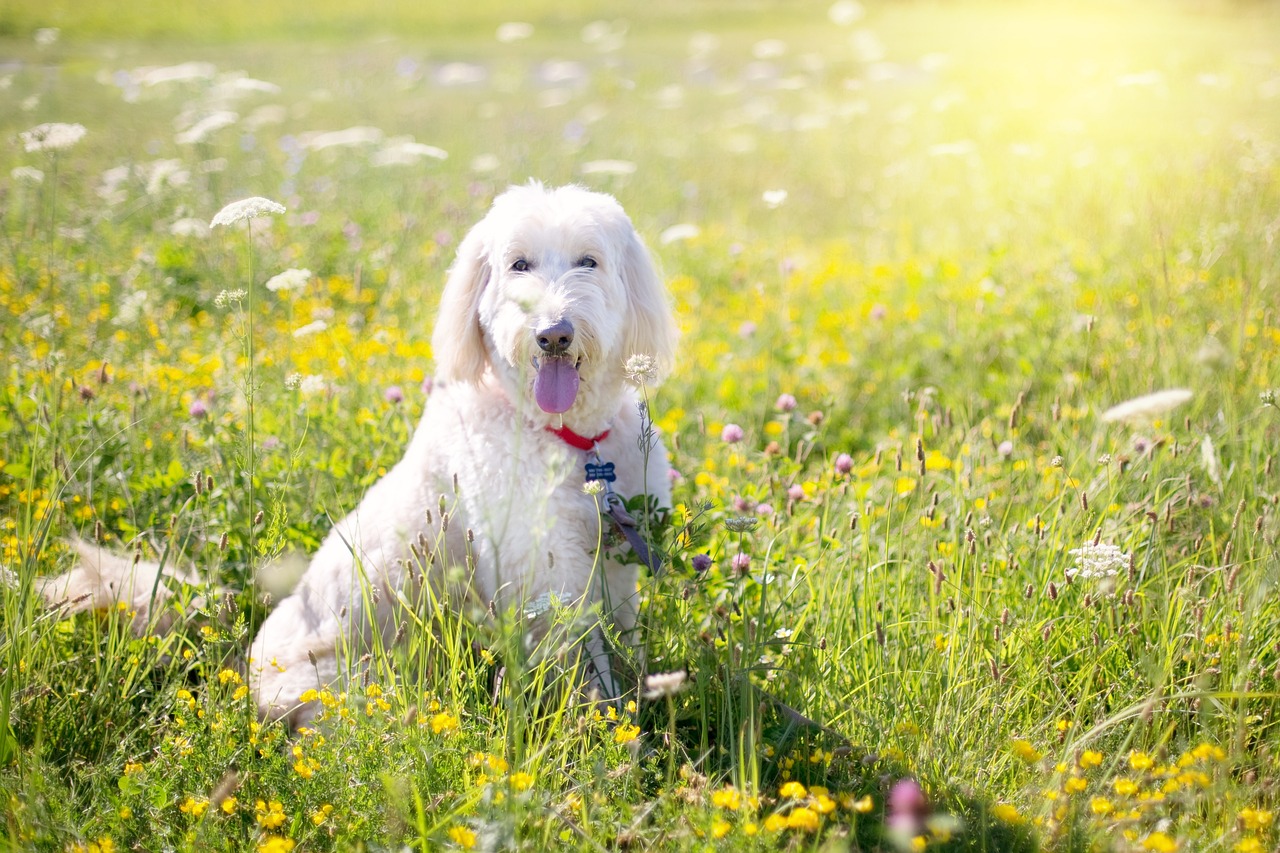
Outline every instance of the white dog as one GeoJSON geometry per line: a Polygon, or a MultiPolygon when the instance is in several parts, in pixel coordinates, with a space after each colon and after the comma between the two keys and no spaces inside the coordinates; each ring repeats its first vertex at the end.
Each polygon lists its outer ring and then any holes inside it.
{"type": "MultiPolygon", "coordinates": [[[[299,700],[306,690],[340,682],[368,646],[375,623],[389,637],[413,542],[426,541],[437,551],[436,573],[467,565],[468,592],[497,609],[554,595],[566,603],[599,604],[623,635],[635,625],[637,569],[601,553],[601,496],[585,488],[585,462],[612,463],[618,495],[649,494],[662,506],[670,506],[667,451],[647,431],[623,366],[631,355],[648,355],[656,367],[645,382],[656,383],[673,358],[676,334],[666,295],[646,249],[614,198],[573,186],[548,190],[535,183],[507,190],[463,241],[446,283],[432,340],[437,366],[435,384],[406,455],[329,534],[293,593],[279,602],[251,644],[249,680],[263,715],[303,722],[315,712],[299,700]]],[[[158,566],[128,562],[82,546],[79,568],[45,585],[45,597],[63,601],[85,596],[80,608],[123,599],[145,616],[158,566]]],[[[592,685],[609,698],[620,694],[601,635],[595,631],[584,645],[592,685]]]]}

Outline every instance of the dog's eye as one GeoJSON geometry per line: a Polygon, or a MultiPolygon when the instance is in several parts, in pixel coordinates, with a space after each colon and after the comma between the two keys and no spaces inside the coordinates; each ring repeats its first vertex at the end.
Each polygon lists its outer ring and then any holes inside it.
{"type": "Polygon", "coordinates": [[[592,256],[584,256],[578,260],[576,265],[579,267],[591,269],[597,267],[597,262],[592,256]]]}
{"type": "Polygon", "coordinates": [[[523,258],[517,258],[511,265],[510,270],[516,272],[524,272],[530,270],[530,265],[527,259],[523,258]]]}

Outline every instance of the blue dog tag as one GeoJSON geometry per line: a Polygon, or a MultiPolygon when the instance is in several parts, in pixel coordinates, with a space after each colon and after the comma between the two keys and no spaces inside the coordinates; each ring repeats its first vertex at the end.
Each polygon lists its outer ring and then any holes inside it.
{"type": "Polygon", "coordinates": [[[615,464],[611,462],[603,463],[597,463],[587,462],[585,465],[586,474],[585,479],[588,481],[597,481],[612,482],[616,480],[616,476],[614,472],[615,464]]]}

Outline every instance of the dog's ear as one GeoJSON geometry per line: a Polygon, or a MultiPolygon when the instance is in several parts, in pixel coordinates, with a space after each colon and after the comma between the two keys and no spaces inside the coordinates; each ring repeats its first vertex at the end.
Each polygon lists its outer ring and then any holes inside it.
{"type": "Polygon", "coordinates": [[[432,339],[432,347],[437,367],[437,377],[446,381],[477,382],[482,378],[488,359],[479,316],[479,308],[483,292],[492,274],[488,261],[490,224],[487,216],[474,226],[460,245],[455,262],[450,269],[442,295],[432,339]]]}
{"type": "Polygon", "coordinates": [[[658,373],[652,384],[656,384],[665,378],[673,363],[678,332],[666,292],[651,255],[637,234],[628,224],[623,242],[619,274],[625,288],[628,305],[628,321],[624,341],[624,359],[636,354],[651,355],[656,361],[658,373]]]}

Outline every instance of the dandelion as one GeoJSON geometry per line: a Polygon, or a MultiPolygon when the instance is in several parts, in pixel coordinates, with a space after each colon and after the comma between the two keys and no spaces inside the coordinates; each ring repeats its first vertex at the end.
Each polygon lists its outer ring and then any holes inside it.
{"type": "Polygon", "coordinates": [[[53,122],[41,124],[19,134],[26,152],[55,152],[67,149],[79,142],[86,134],[86,129],[82,124],[53,122]]]}
{"type": "Polygon", "coordinates": [[[674,695],[682,689],[687,675],[684,670],[653,674],[646,677],[645,682],[646,689],[643,695],[644,699],[653,700],[674,695]]]}
{"type": "Polygon", "coordinates": [[[221,209],[213,218],[210,223],[210,227],[227,226],[240,222],[273,215],[283,214],[286,210],[284,206],[274,201],[261,197],[252,197],[230,203],[221,209]]]}
{"type": "Polygon", "coordinates": [[[1077,559],[1074,567],[1066,570],[1067,578],[1101,578],[1114,577],[1119,571],[1127,569],[1132,555],[1116,546],[1106,543],[1088,543],[1079,548],[1072,549],[1069,553],[1077,559]]]}
{"type": "Polygon", "coordinates": [[[272,292],[285,292],[300,289],[306,286],[312,277],[311,271],[307,269],[290,268],[283,271],[270,278],[266,283],[266,288],[272,292]]]}
{"type": "Polygon", "coordinates": [[[1127,400],[1108,409],[1100,416],[1103,422],[1125,422],[1130,423],[1151,421],[1186,403],[1192,399],[1193,393],[1186,389],[1170,389],[1127,400]]]}

